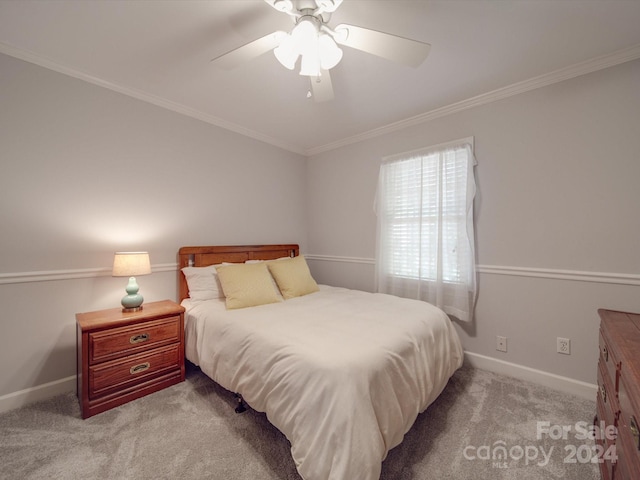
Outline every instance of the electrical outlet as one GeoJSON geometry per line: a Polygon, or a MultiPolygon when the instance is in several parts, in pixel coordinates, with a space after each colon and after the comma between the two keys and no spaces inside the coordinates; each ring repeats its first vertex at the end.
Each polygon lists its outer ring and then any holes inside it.
{"type": "Polygon", "coordinates": [[[496,339],[496,350],[499,351],[503,352],[507,352],[507,337],[501,336],[497,336],[496,339]]]}
{"type": "Polygon", "coordinates": [[[571,343],[570,339],[567,338],[557,337],[557,352],[563,354],[570,355],[571,353],[571,343]]]}

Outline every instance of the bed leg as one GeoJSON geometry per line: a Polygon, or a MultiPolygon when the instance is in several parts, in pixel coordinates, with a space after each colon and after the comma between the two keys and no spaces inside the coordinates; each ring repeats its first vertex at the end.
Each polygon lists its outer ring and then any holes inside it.
{"type": "Polygon", "coordinates": [[[247,409],[246,405],[243,399],[242,395],[235,393],[237,404],[235,411],[238,414],[245,412],[247,409]]]}

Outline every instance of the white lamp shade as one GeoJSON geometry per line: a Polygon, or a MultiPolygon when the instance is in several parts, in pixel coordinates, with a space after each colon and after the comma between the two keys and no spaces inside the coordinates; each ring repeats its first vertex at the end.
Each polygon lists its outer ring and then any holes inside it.
{"type": "Polygon", "coordinates": [[[114,258],[112,276],[116,277],[125,276],[133,276],[150,274],[151,272],[149,254],[146,252],[116,252],[114,258]]]}

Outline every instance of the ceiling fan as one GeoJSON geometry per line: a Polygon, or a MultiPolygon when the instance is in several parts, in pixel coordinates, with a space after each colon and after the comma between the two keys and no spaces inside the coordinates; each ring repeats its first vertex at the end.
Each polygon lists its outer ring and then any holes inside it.
{"type": "Polygon", "coordinates": [[[290,33],[279,31],[271,33],[213,59],[213,63],[222,69],[232,69],[272,49],[280,64],[293,71],[300,57],[300,75],[309,76],[311,83],[310,95],[317,102],[331,100],[334,96],[329,70],[339,64],[343,54],[338,45],[346,46],[352,48],[412,67],[418,67],[426,58],[430,49],[430,44],[374,30],[342,23],[334,28],[327,26],[331,16],[344,0],[264,0],[273,8],[290,16],[295,24],[290,33]]]}

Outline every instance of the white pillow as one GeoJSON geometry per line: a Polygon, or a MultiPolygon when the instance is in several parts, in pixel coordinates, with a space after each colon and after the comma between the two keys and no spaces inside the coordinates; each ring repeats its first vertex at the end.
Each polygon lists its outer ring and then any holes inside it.
{"type": "Polygon", "coordinates": [[[192,300],[197,301],[224,298],[224,294],[218,277],[215,265],[204,267],[192,267],[190,266],[182,268],[182,271],[185,276],[189,290],[189,296],[192,300]]]}

